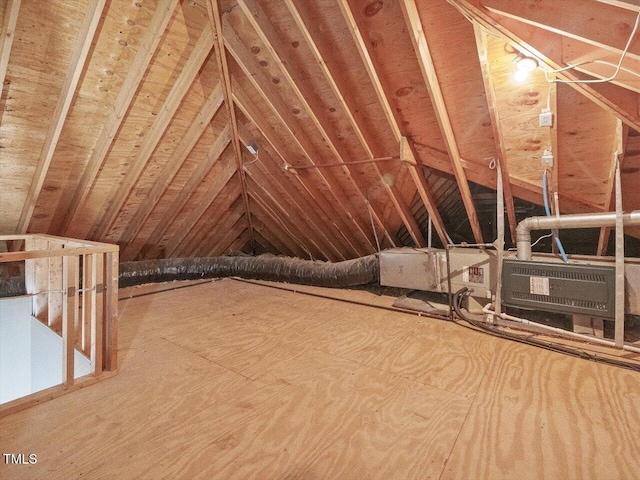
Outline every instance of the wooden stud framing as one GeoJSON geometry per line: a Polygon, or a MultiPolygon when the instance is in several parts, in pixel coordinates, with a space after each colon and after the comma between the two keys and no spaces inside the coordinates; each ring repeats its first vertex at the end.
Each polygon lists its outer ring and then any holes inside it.
{"type": "Polygon", "coordinates": [[[179,0],[160,0],[144,39],[141,43],[128,73],[120,89],[112,110],[106,120],[103,128],[82,175],[66,214],[59,225],[53,229],[58,232],[68,231],[80,206],[84,203],[110,149],[117,132],[133,100],[138,87],[143,77],[177,5],[179,0]]]}
{"type": "MultiPolygon", "coordinates": [[[[616,143],[613,149],[611,166],[608,181],[608,191],[603,211],[608,212],[612,209],[615,199],[615,176],[616,164],[619,160],[621,169],[624,162],[624,155],[626,151],[626,146],[629,132],[629,128],[618,119],[616,126],[616,143]]],[[[601,256],[606,255],[611,229],[607,227],[602,227],[600,231],[596,255],[601,256]]]]}
{"type": "Polygon", "coordinates": [[[118,246],[78,240],[42,234],[0,236],[0,241],[17,240],[24,242],[25,250],[3,253],[0,257],[0,263],[20,261],[25,261],[25,284],[29,293],[34,298],[33,313],[36,318],[61,336],[62,354],[59,358],[62,375],[61,386],[41,392],[37,392],[0,405],[0,417],[73,389],[76,384],[87,385],[97,380],[106,370],[114,374],[117,368],[118,294],[118,246]],[[76,349],[90,357],[93,380],[89,381],[85,378],[76,380],[76,349]],[[80,290],[80,276],[84,281],[80,290]],[[102,291],[101,286],[105,286],[106,291],[102,291]],[[46,302],[39,301],[42,296],[46,302]]]}
{"type": "Polygon", "coordinates": [[[406,22],[411,32],[411,36],[418,59],[431,99],[448,150],[453,163],[454,172],[462,198],[476,242],[483,243],[482,233],[464,169],[461,162],[461,158],[440,85],[439,80],[432,58],[429,45],[423,30],[421,20],[414,0],[403,0],[401,4],[406,22]]]}
{"type": "Polygon", "coordinates": [[[495,95],[495,87],[488,58],[487,40],[483,31],[476,25],[474,25],[474,30],[479,58],[483,76],[485,90],[496,148],[497,162],[500,164],[505,201],[511,237],[511,241],[515,243],[517,222],[507,162],[507,153],[503,141],[503,131],[495,95]]]}
{"type": "Polygon", "coordinates": [[[252,249],[254,246],[252,222],[250,206],[246,183],[245,173],[242,167],[242,153],[237,128],[237,121],[234,106],[232,100],[232,89],[223,36],[222,31],[221,15],[218,3],[218,0],[207,0],[207,6],[208,14],[212,30],[216,40],[216,55],[220,76],[224,82],[224,88],[223,93],[231,127],[232,133],[232,140],[234,152],[242,189],[242,196],[249,227],[252,249]]]}
{"type": "Polygon", "coordinates": [[[118,251],[114,252],[108,252],[105,256],[105,269],[104,284],[106,289],[105,294],[105,306],[104,311],[105,319],[104,324],[105,328],[103,333],[104,337],[104,368],[108,371],[112,371],[117,370],[117,366],[118,350],[117,345],[118,339],[117,335],[118,329],[118,267],[119,263],[118,256],[118,251]]]}

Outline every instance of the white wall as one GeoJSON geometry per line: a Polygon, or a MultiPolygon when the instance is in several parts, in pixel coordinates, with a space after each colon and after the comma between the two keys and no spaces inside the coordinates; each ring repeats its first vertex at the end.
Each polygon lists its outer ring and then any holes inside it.
{"type": "MultiPolygon", "coordinates": [[[[0,299],[0,403],[4,403],[12,400],[62,383],[62,367],[63,363],[62,338],[39,321],[31,316],[32,308],[31,296],[0,299]]],[[[76,350],[75,355],[75,378],[90,374],[90,361],[76,350]]]]}

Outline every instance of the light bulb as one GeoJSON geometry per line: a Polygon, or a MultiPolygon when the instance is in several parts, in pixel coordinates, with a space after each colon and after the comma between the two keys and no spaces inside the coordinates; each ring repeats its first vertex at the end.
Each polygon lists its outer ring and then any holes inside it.
{"type": "Polygon", "coordinates": [[[538,62],[535,58],[529,57],[524,57],[517,62],[517,67],[518,71],[531,72],[538,67],[538,62]]]}
{"type": "Polygon", "coordinates": [[[529,79],[530,73],[529,71],[521,70],[520,71],[519,69],[514,72],[513,77],[515,81],[519,83],[523,83],[529,79]]]}

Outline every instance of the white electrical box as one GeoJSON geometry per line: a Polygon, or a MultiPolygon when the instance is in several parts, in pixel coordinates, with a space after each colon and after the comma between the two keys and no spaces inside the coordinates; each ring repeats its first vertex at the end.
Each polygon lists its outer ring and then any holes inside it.
{"type": "Polygon", "coordinates": [[[540,127],[551,127],[553,124],[553,114],[550,110],[546,108],[541,111],[539,118],[539,123],[540,127]]]}
{"type": "Polygon", "coordinates": [[[553,167],[553,153],[549,150],[545,150],[542,155],[541,160],[542,158],[542,167],[545,168],[549,168],[549,169],[553,167]]]}

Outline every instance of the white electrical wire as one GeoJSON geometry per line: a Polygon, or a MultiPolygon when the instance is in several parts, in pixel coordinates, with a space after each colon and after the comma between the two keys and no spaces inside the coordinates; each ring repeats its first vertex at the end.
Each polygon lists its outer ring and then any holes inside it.
{"type": "Polygon", "coordinates": [[[634,26],[619,60],[616,66],[615,72],[609,77],[602,79],[580,80],[549,79],[548,74],[551,73],[557,73],[576,68],[578,66],[590,63],[606,63],[601,61],[587,61],[579,64],[571,65],[555,70],[548,70],[542,69],[545,75],[547,82],[552,83],[582,83],[586,84],[595,83],[606,83],[616,78],[622,67],[623,61],[629,49],[631,43],[637,31],[640,24],[640,12],[638,12],[634,26]]]}
{"type": "Polygon", "coordinates": [[[258,161],[259,157],[259,152],[257,152],[254,159],[250,161],[243,164],[244,167],[246,167],[246,166],[254,163],[258,161]]]}
{"type": "Polygon", "coordinates": [[[548,238],[554,235],[552,234],[554,233],[549,233],[551,234],[544,235],[540,237],[533,243],[531,245],[532,248],[536,245],[543,239],[548,238]]]}

